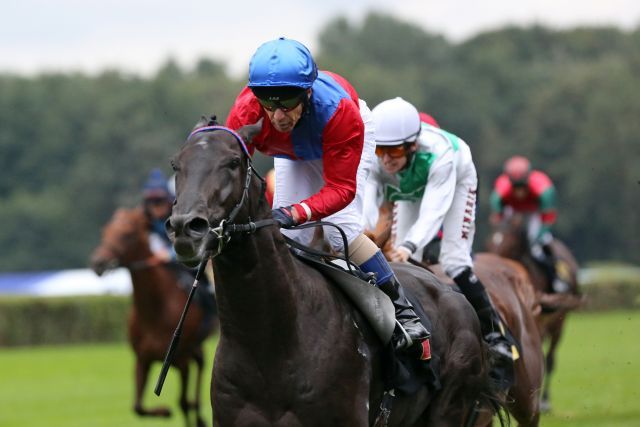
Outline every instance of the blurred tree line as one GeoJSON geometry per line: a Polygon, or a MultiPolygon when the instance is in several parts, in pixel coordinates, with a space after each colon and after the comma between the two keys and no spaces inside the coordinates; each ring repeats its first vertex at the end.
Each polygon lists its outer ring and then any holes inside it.
{"type": "MultiPolygon", "coordinates": [[[[608,259],[640,263],[640,197],[640,42],[640,31],[625,32],[612,28],[582,28],[560,32],[543,27],[509,28],[483,33],[463,43],[453,44],[442,37],[384,15],[370,14],[359,26],[339,18],[328,24],[319,36],[319,48],[315,55],[320,68],[333,70],[348,78],[371,107],[383,100],[400,95],[435,117],[444,128],[460,136],[471,146],[480,177],[480,203],[476,249],[481,249],[487,232],[488,195],[506,157],[515,154],[526,155],[555,181],[559,195],[559,218],[555,233],[566,241],[581,260],[608,259]]],[[[45,74],[30,78],[0,74],[0,165],[3,177],[0,181],[0,271],[33,270],[82,267],[100,237],[100,229],[117,206],[132,206],[140,201],[140,191],[148,170],[159,165],[168,173],[170,160],[200,115],[217,113],[222,121],[246,78],[231,78],[221,63],[203,58],[192,70],[184,70],[170,60],[150,79],[109,70],[93,78],[82,74],[45,74]]],[[[269,163],[261,157],[262,169],[269,163]]]]}

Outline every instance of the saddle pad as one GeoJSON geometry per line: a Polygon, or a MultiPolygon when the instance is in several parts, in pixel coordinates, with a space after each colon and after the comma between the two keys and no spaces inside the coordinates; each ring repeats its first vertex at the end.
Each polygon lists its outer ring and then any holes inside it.
{"type": "Polygon", "coordinates": [[[395,310],[391,301],[382,291],[375,287],[336,266],[326,263],[321,260],[296,251],[292,252],[302,261],[313,267],[332,280],[347,296],[369,322],[376,334],[385,345],[390,342],[395,326],[395,310]]]}

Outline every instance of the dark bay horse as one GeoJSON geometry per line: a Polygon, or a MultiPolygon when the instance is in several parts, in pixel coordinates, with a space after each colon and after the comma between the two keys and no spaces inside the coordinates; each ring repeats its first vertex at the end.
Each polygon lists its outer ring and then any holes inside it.
{"type": "MultiPolygon", "coordinates": [[[[215,426],[370,426],[376,418],[383,394],[382,367],[382,344],[345,295],[324,276],[291,254],[280,231],[273,223],[260,180],[253,171],[246,145],[260,129],[260,125],[245,126],[236,133],[205,119],[198,123],[172,162],[176,175],[176,203],[167,226],[180,261],[192,266],[212,254],[221,329],[212,375],[211,396],[215,426]],[[245,232],[236,234],[237,226],[245,232]]],[[[475,402],[492,396],[488,386],[488,358],[480,336],[479,323],[471,307],[464,298],[415,266],[393,265],[405,287],[414,291],[433,320],[432,353],[439,358],[441,388],[437,391],[424,387],[414,394],[396,396],[388,425],[399,426],[462,426],[468,417],[475,402]]]]}
{"type": "MultiPolygon", "coordinates": [[[[128,321],[128,337],[136,357],[135,368],[135,380],[136,384],[134,410],[138,415],[167,417],[171,415],[170,410],[164,406],[150,409],[143,407],[143,395],[150,367],[153,361],[163,361],[168,344],[171,340],[176,325],[183,309],[188,294],[180,288],[175,272],[153,260],[148,241],[148,220],[141,207],[134,209],[118,209],[103,230],[101,243],[93,252],[90,263],[93,270],[100,275],[110,268],[121,266],[128,268],[131,274],[133,289],[133,302],[128,321]]],[[[179,404],[188,426],[190,423],[190,415],[193,411],[197,427],[206,425],[200,413],[200,394],[203,363],[203,342],[216,328],[216,320],[203,322],[204,313],[195,304],[186,318],[182,337],[172,364],[180,371],[181,385],[179,404]],[[195,362],[197,368],[194,400],[188,400],[190,362],[195,362]]]]}
{"type": "MultiPolygon", "coordinates": [[[[540,394],[544,372],[541,339],[536,323],[540,313],[540,306],[527,273],[519,263],[490,253],[481,253],[474,256],[474,270],[486,288],[496,308],[514,336],[521,343],[522,351],[514,366],[515,384],[508,390],[507,409],[521,426],[538,426],[540,411],[540,394]]],[[[391,231],[393,209],[391,204],[383,204],[380,209],[379,220],[375,229],[368,233],[386,254],[393,249],[393,237],[391,231]]],[[[432,264],[425,254],[423,265],[433,271],[441,281],[454,286],[453,280],[449,278],[438,264],[432,264]]]]}
{"type": "Polygon", "coordinates": [[[560,294],[550,292],[552,286],[542,267],[535,261],[530,252],[527,234],[527,216],[516,212],[494,227],[491,234],[487,240],[486,246],[488,251],[520,262],[526,269],[536,290],[538,299],[542,308],[542,312],[538,319],[538,323],[543,341],[549,341],[545,359],[546,375],[541,404],[542,410],[547,411],[551,409],[549,397],[550,379],[555,363],[555,355],[562,333],[567,313],[580,306],[583,300],[579,292],[577,277],[578,267],[577,262],[567,247],[560,240],[556,239],[552,242],[552,250],[560,262],[561,270],[559,272],[570,286],[569,292],[560,294]]]}

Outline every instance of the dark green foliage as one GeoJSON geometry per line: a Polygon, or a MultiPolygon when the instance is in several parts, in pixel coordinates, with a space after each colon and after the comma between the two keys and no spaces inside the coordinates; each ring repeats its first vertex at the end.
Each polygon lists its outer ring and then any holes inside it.
{"type": "MultiPolygon", "coordinates": [[[[328,24],[320,35],[316,58],[320,68],[336,71],[349,79],[371,108],[384,99],[401,96],[435,117],[444,128],[463,138],[472,148],[481,183],[476,246],[480,250],[487,231],[488,195],[505,158],[516,153],[530,156],[534,166],[548,172],[558,186],[559,218],[556,230],[583,262],[590,259],[614,259],[640,263],[640,196],[640,56],[640,33],[607,28],[580,28],[564,32],[541,27],[510,28],[484,33],[460,44],[452,44],[440,36],[380,14],[371,14],[358,26],[340,18],[328,24]]],[[[224,65],[204,58],[189,72],[170,60],[150,79],[109,71],[97,76],[48,74],[29,78],[0,74],[0,235],[0,271],[56,269],[83,266],[91,249],[98,243],[100,228],[117,206],[138,204],[141,186],[150,168],[160,167],[169,173],[169,161],[201,114],[216,113],[223,122],[246,77],[228,78],[224,65]]],[[[260,159],[260,171],[265,172],[271,162],[260,159]]]]}
{"type": "Polygon", "coordinates": [[[123,341],[126,336],[126,321],[131,301],[130,296],[93,296],[91,297],[75,297],[43,298],[33,297],[0,299],[0,347],[28,345],[61,344],[84,342],[110,342],[123,341]]]}
{"type": "Polygon", "coordinates": [[[187,74],[170,61],[151,79],[143,79],[114,72],[106,72],[96,77],[77,75],[44,75],[29,79],[12,76],[0,76],[0,166],[4,176],[0,181],[0,248],[0,271],[36,270],[85,266],[90,251],[99,241],[101,227],[117,206],[132,206],[138,203],[143,183],[150,168],[159,167],[170,173],[169,161],[200,116],[216,113],[222,121],[242,83],[229,81],[219,64],[202,60],[195,71],[187,74]]]}
{"type": "Polygon", "coordinates": [[[581,261],[592,259],[612,259],[640,262],[640,159],[640,42],[639,32],[628,33],[612,28],[585,28],[557,31],[538,26],[526,28],[507,28],[482,34],[458,45],[450,45],[440,38],[388,17],[370,15],[359,28],[339,19],[330,24],[321,35],[320,66],[347,72],[359,93],[373,107],[384,99],[401,96],[435,117],[444,128],[463,138],[471,147],[480,178],[480,208],[477,223],[476,249],[480,251],[488,229],[489,193],[505,159],[514,154],[528,155],[534,167],[548,172],[558,189],[559,218],[555,233],[566,241],[581,261]]]}

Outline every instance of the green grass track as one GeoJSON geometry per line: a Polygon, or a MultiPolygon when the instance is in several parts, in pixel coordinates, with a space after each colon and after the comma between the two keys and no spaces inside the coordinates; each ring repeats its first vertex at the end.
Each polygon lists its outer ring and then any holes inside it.
{"type": "MultiPolygon", "coordinates": [[[[35,426],[66,427],[182,427],[184,423],[177,406],[178,380],[177,374],[169,373],[161,398],[156,397],[152,392],[160,367],[158,363],[153,369],[145,397],[146,405],[170,405],[175,415],[170,419],[142,419],[133,414],[133,354],[125,344],[106,344],[51,347],[0,348],[0,427],[28,427],[35,426]]],[[[557,360],[557,369],[552,382],[553,413],[542,417],[541,426],[578,426],[582,427],[609,426],[623,427],[640,426],[640,311],[599,313],[574,313],[569,318],[557,360]]],[[[208,357],[203,388],[203,402],[205,418],[209,424],[211,417],[208,388],[215,341],[210,340],[206,343],[208,357]]]]}

